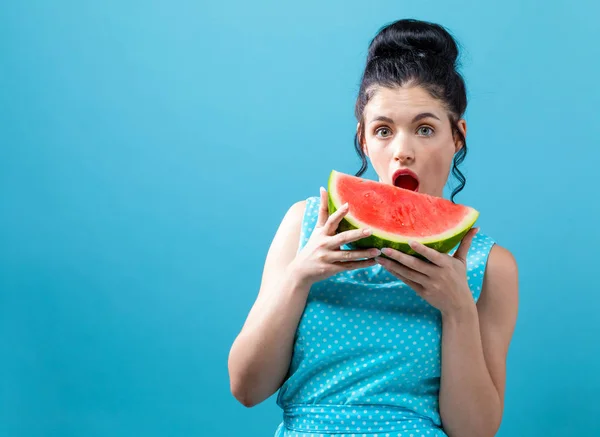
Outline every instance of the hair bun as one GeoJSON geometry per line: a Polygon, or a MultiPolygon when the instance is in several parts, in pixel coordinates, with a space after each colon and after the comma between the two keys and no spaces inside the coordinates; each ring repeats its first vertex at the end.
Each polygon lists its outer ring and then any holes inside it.
{"type": "Polygon", "coordinates": [[[458,49],[456,43],[448,31],[438,24],[408,19],[403,19],[395,22],[381,29],[370,44],[367,61],[379,58],[392,58],[404,61],[417,60],[421,58],[426,61],[430,59],[436,62],[443,61],[450,66],[454,67],[458,56],[458,49]]]}

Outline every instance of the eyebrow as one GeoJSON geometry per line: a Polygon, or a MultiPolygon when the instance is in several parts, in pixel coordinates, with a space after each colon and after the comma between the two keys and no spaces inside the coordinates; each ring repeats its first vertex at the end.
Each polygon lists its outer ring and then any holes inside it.
{"type": "MultiPolygon", "coordinates": [[[[411,122],[412,123],[414,123],[422,119],[430,117],[435,119],[440,120],[437,116],[432,113],[426,112],[425,113],[421,113],[415,116],[411,122]]],[[[395,122],[390,118],[385,116],[378,116],[371,120],[371,124],[372,123],[376,121],[383,121],[392,124],[395,122]]]]}

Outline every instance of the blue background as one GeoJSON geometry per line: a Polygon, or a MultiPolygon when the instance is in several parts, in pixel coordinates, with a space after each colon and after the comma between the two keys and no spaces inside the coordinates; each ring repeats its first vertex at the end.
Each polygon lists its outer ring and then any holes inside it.
{"type": "Polygon", "coordinates": [[[436,21],[448,27],[465,47],[461,58],[469,92],[467,187],[456,200],[479,208],[482,230],[513,251],[520,265],[521,301],[519,320],[509,357],[506,408],[500,436],[599,436],[597,394],[600,389],[598,257],[598,123],[600,59],[597,3],[510,1],[495,4],[463,1],[387,2],[331,1],[278,2],[116,1],[3,1],[0,10],[0,436],[269,436],[282,418],[274,398],[248,410],[229,394],[227,354],[256,296],[265,254],[279,221],[292,202],[317,194],[332,168],[353,174],[359,167],[352,143],[355,126],[353,107],[368,43],[382,25],[404,16],[436,21]]]}

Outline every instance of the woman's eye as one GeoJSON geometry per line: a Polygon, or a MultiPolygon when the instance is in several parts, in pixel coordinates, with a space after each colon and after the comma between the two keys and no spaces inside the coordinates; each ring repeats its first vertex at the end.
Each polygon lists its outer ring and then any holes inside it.
{"type": "Polygon", "coordinates": [[[422,135],[426,136],[430,136],[433,134],[433,130],[431,127],[427,126],[423,126],[418,129],[418,132],[422,133],[422,135]],[[429,132],[430,133],[423,133],[423,130],[425,130],[429,132]]]}
{"type": "Polygon", "coordinates": [[[391,134],[391,130],[389,128],[383,127],[376,130],[376,136],[382,137],[386,137],[390,135],[391,134]]]}

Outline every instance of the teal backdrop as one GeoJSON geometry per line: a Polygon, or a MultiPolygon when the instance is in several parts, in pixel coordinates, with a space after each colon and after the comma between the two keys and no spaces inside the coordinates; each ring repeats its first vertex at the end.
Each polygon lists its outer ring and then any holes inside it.
{"type": "Polygon", "coordinates": [[[281,218],[293,202],[317,194],[332,168],[353,174],[360,164],[353,150],[353,107],[369,41],[382,25],[404,16],[429,20],[446,25],[463,45],[462,68],[468,87],[468,156],[463,168],[469,181],[456,201],[478,207],[482,229],[514,253],[520,265],[520,314],[509,357],[505,414],[500,437],[600,436],[597,414],[600,379],[598,256],[598,164],[600,157],[598,126],[600,58],[597,2],[507,0],[500,3],[460,1],[338,1],[268,2],[3,0],[0,11],[0,437],[271,436],[282,417],[273,397],[252,409],[243,408],[229,393],[227,363],[228,351],[257,294],[265,254],[281,218]]]}

